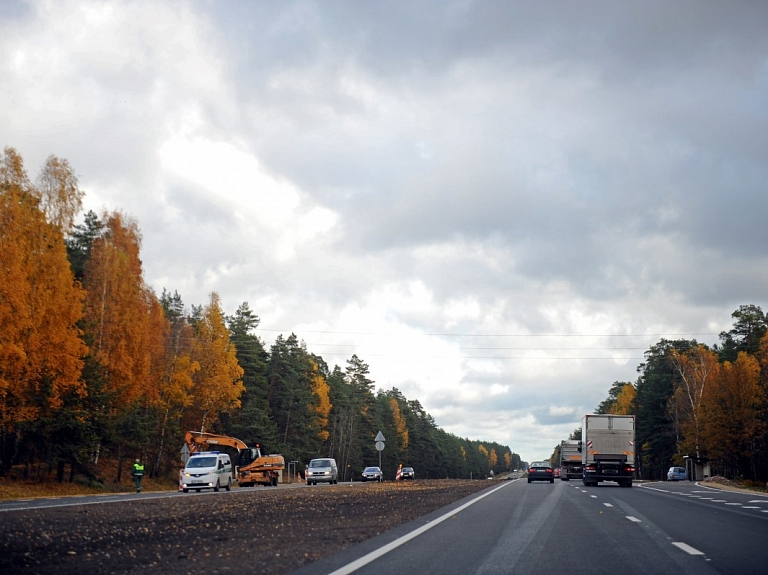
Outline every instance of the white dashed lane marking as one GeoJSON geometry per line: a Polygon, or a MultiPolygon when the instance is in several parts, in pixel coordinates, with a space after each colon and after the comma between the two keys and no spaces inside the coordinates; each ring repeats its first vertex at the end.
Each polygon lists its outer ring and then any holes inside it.
{"type": "Polygon", "coordinates": [[[672,544],[690,555],[704,555],[704,553],[682,542],[673,542],[672,544]]]}

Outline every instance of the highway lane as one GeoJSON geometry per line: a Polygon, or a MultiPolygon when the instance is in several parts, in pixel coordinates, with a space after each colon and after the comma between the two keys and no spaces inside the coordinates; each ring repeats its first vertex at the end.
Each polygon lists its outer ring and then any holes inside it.
{"type": "Polygon", "coordinates": [[[528,483],[521,480],[508,482],[493,491],[487,489],[479,500],[471,498],[296,571],[293,575],[346,574],[353,573],[364,575],[389,572],[468,573],[477,574],[538,572],[653,574],[765,573],[768,556],[768,499],[751,494],[724,492],[690,484],[650,484],[626,489],[610,483],[588,488],[580,482],[528,483]],[[411,536],[415,529],[423,530],[416,536],[411,536]],[[380,554],[386,544],[392,549],[380,554]]]}

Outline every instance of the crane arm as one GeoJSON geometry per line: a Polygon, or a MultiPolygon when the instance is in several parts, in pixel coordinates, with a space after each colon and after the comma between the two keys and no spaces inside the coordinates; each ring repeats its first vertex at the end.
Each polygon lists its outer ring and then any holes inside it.
{"type": "Polygon", "coordinates": [[[247,445],[242,441],[236,438],[227,436],[193,431],[187,431],[185,438],[185,442],[189,449],[190,453],[205,450],[211,446],[220,445],[234,448],[239,451],[247,448],[247,445]]]}

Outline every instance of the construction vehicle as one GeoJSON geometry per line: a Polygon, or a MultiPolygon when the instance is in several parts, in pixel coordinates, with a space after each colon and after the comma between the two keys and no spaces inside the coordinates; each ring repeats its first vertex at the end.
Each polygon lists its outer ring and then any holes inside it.
{"type": "Polygon", "coordinates": [[[233,458],[236,463],[234,470],[235,478],[241,487],[250,487],[256,485],[277,486],[281,472],[286,468],[283,456],[278,454],[262,455],[260,445],[253,447],[248,447],[245,442],[233,437],[208,433],[189,431],[185,437],[185,442],[190,454],[203,451],[208,451],[211,446],[231,448],[237,452],[237,457],[233,458]]]}
{"type": "Polygon", "coordinates": [[[631,487],[635,469],[635,415],[590,414],[584,416],[582,423],[582,451],[583,483],[588,486],[595,485],[602,481],[614,481],[623,487],[631,487]]]}
{"type": "Polygon", "coordinates": [[[582,479],[582,464],[581,441],[573,440],[562,440],[560,447],[560,477],[561,481],[567,481],[571,479],[582,479]]]}

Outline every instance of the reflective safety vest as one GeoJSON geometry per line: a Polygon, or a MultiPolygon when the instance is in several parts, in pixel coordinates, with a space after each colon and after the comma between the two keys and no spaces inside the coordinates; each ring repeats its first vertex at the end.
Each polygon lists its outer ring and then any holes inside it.
{"type": "Polygon", "coordinates": [[[133,466],[133,475],[144,475],[144,465],[139,463],[135,463],[133,466]]]}

